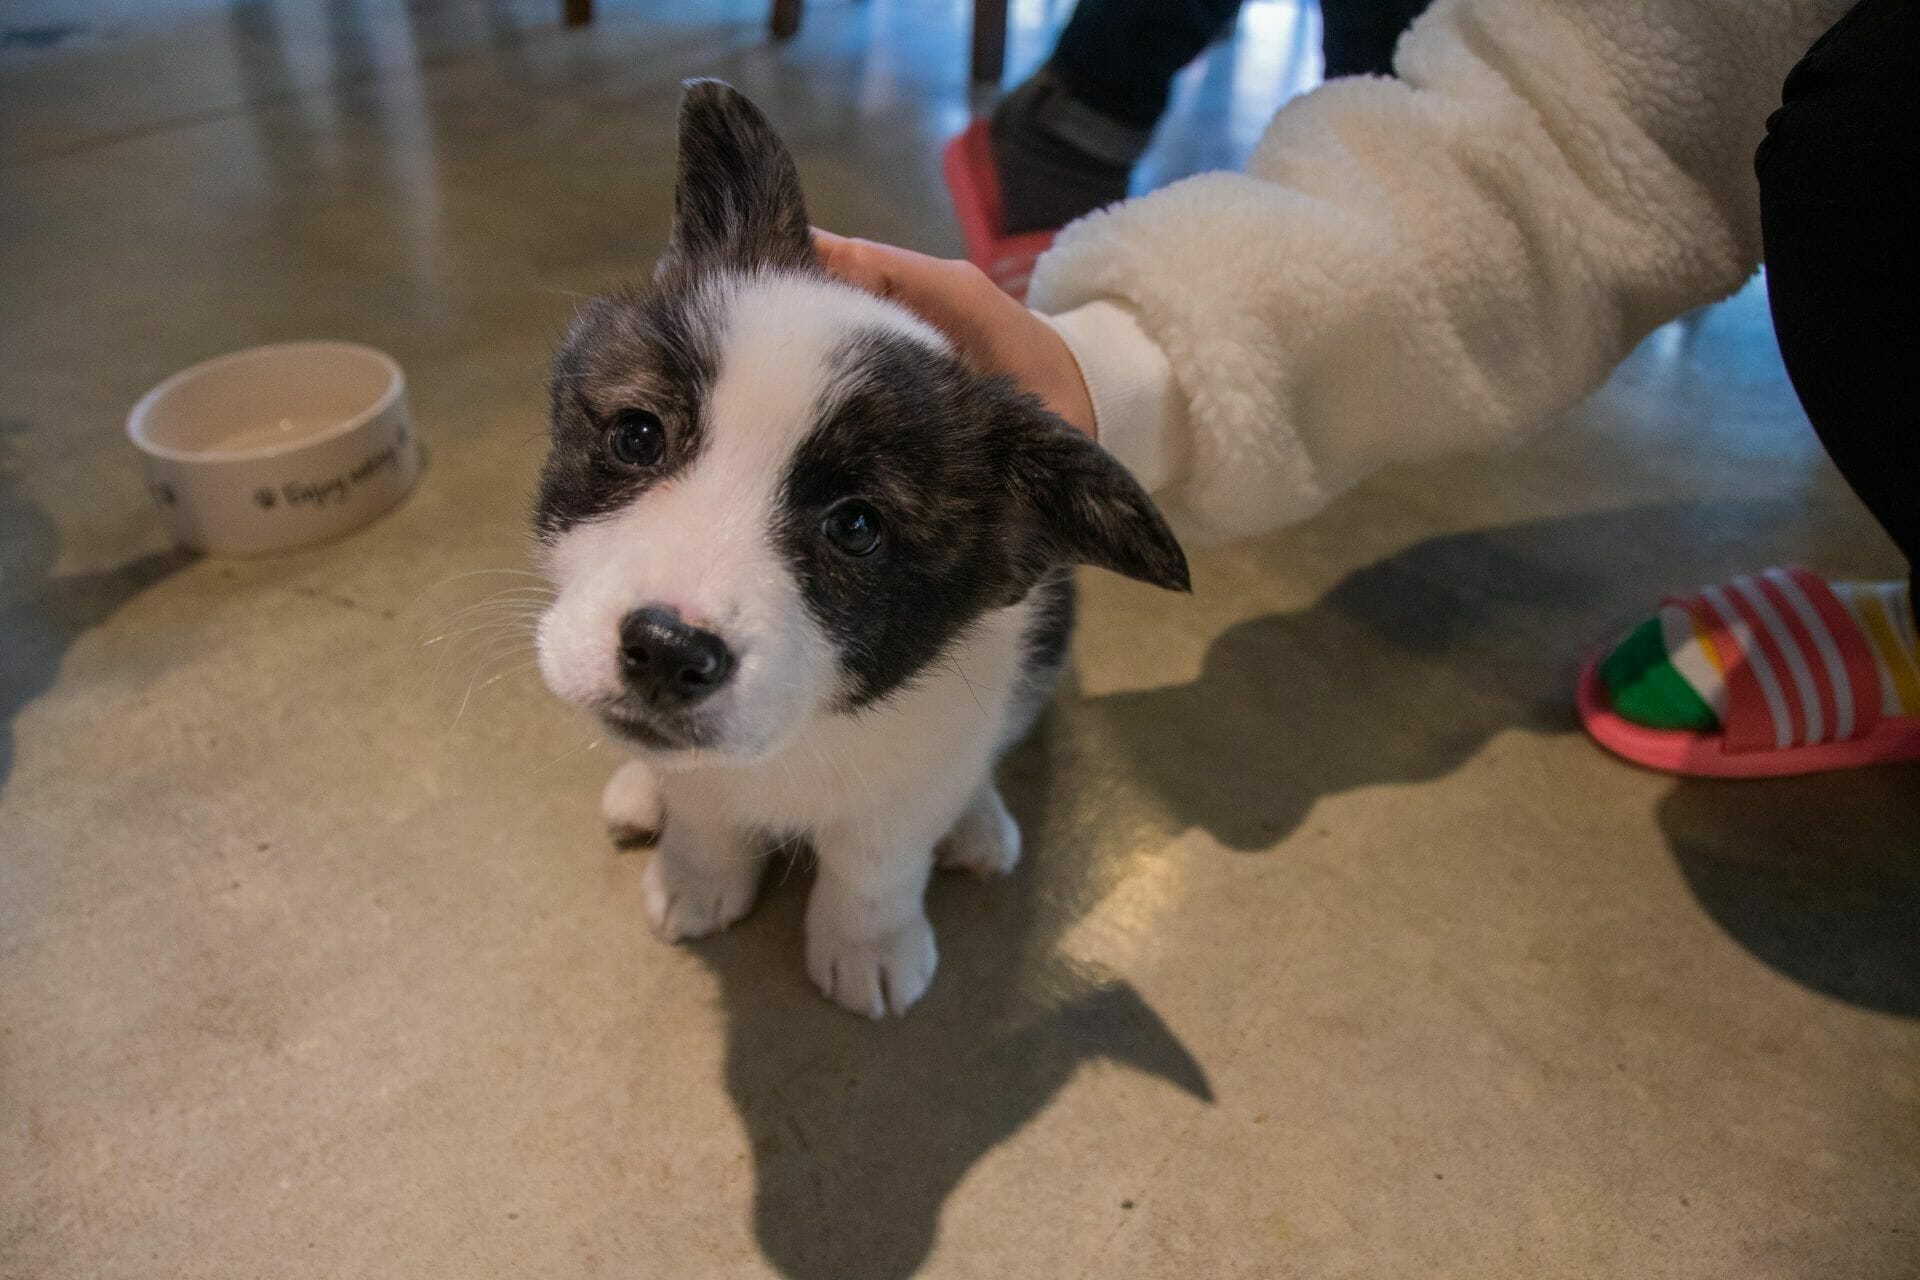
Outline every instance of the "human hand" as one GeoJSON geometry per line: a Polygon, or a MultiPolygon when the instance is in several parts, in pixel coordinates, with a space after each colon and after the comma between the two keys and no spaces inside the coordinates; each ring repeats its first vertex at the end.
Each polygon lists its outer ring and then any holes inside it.
{"type": "Polygon", "coordinates": [[[966,261],[946,260],[870,241],[843,237],[815,228],[814,245],[826,269],[837,278],[883,298],[899,302],[947,335],[965,360],[982,371],[1010,375],[1021,388],[1039,396],[1054,413],[1090,437],[1096,436],[1093,406],[1076,359],[1052,326],[997,287],[986,274],[966,261]]]}

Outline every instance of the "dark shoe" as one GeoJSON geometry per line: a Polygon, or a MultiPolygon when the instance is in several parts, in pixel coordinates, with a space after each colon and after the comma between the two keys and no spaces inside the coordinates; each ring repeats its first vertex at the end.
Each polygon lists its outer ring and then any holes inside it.
{"type": "Polygon", "coordinates": [[[1112,120],[1071,97],[1057,78],[1044,68],[1003,99],[991,118],[989,133],[1001,198],[1004,235],[1057,229],[1091,211],[1126,198],[1130,170],[1150,139],[1150,132],[1112,120]]]}

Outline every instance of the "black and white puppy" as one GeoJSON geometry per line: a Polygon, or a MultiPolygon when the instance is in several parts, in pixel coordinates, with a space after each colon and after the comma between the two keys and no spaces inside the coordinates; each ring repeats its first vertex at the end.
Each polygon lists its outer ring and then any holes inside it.
{"type": "Polygon", "coordinates": [[[972,372],[941,334],[901,308],[831,279],[818,264],[793,160],[757,108],[728,86],[706,80],[688,85],[680,117],[678,180],[672,238],[651,282],[586,304],[556,354],[551,381],[551,444],[534,517],[543,567],[558,591],[537,629],[540,670],[555,695],[592,712],[636,753],[609,783],[603,805],[616,831],[659,830],[643,893],[649,921],[669,941],[697,937],[728,926],[751,908],[770,843],[805,838],[818,855],[806,926],[807,971],[829,998],[868,1016],[903,1012],[928,989],[937,955],[922,901],[935,862],[989,874],[1013,868],[1020,836],[990,777],[996,760],[1034,721],[1064,660],[1073,607],[1071,564],[1092,564],[1171,589],[1188,588],[1185,556],[1148,498],[1118,462],[1005,380],[972,372]]]}

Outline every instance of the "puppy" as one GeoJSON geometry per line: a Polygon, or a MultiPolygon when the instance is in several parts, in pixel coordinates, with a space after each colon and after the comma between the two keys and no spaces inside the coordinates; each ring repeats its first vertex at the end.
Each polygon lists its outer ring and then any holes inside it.
{"type": "Polygon", "coordinates": [[[651,282],[585,304],[554,357],[550,439],[533,518],[543,567],[557,591],[537,630],[539,669],[557,697],[591,712],[637,756],[609,782],[604,804],[615,833],[659,832],[642,893],[650,923],[667,940],[693,939],[728,926],[751,908],[769,847],[805,839],[818,858],[806,921],[806,969],[828,998],[869,1017],[903,1012],[927,991],[937,960],[922,897],[936,862],[985,874],[1009,872],[1020,854],[1020,833],[991,780],[993,763],[1035,720],[1065,659],[1073,609],[1072,564],[1096,565],[1170,589],[1188,589],[1186,557],[1146,494],[1108,454],[1007,382],[969,370],[943,335],[899,307],[831,279],[819,266],[793,160],[756,107],[726,84],[690,82],[681,108],[674,228],[651,282]]]}

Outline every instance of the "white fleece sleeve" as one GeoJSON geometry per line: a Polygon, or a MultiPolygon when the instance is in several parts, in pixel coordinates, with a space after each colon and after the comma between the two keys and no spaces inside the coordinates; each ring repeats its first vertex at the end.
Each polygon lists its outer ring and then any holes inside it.
{"type": "Polygon", "coordinates": [[[1137,392],[1116,391],[1119,361],[1101,362],[1082,329],[1123,333],[1112,313],[1060,320],[1095,399],[1132,406],[1114,444],[1186,537],[1235,538],[1303,519],[1376,468],[1508,440],[1588,393],[1649,330],[1686,310],[1734,291],[1759,261],[1758,200],[1751,159],[1788,70],[1851,0],[1438,0],[1400,43],[1396,79],[1339,79],[1291,102],[1274,117],[1244,174],[1204,174],[1081,220],[1065,230],[1037,269],[1030,300],[1040,312],[1074,312],[1101,300],[1139,332],[1127,349],[1161,352],[1177,391],[1166,414],[1146,421],[1137,392]]]}
{"type": "Polygon", "coordinates": [[[1180,467],[1177,451],[1185,439],[1184,403],[1165,354],[1126,308],[1107,301],[1094,301],[1055,316],[1041,315],[1064,340],[1079,367],[1094,407],[1096,439],[1150,492],[1162,490],[1176,480],[1180,467]]]}

